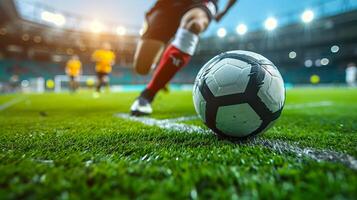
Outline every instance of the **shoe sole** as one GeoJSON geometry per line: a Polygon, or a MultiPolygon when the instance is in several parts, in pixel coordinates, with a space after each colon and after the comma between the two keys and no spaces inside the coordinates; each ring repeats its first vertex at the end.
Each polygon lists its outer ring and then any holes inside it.
{"type": "Polygon", "coordinates": [[[138,111],[131,111],[131,115],[134,116],[148,116],[152,113],[146,113],[138,111]]]}

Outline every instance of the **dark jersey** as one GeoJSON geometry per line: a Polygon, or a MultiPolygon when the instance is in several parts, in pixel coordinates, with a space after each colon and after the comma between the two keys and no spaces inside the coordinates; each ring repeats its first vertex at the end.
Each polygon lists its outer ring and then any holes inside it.
{"type": "Polygon", "coordinates": [[[210,19],[214,19],[214,17],[217,13],[217,6],[218,0],[158,0],[154,6],[146,15],[146,19],[147,25],[144,33],[142,37],[144,39],[148,39],[157,40],[161,41],[165,43],[169,42],[176,32],[180,24],[181,19],[186,12],[193,8],[200,8],[204,10],[207,14],[210,19]]]}
{"type": "Polygon", "coordinates": [[[205,7],[209,12],[210,17],[211,17],[217,14],[218,8],[218,1],[220,0],[158,0],[155,5],[151,10],[157,9],[160,8],[180,8],[184,9],[191,8],[195,7],[199,5],[205,5],[205,7]]]}

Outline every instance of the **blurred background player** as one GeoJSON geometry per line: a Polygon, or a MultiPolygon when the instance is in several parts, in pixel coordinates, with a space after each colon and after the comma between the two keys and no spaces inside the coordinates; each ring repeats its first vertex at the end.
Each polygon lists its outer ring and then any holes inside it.
{"type": "Polygon", "coordinates": [[[17,92],[19,88],[20,84],[19,76],[15,74],[16,75],[12,75],[9,80],[10,92],[17,92]]]}
{"type": "Polygon", "coordinates": [[[97,79],[96,92],[94,93],[94,97],[98,97],[102,87],[104,86],[108,86],[109,84],[109,74],[110,74],[112,70],[112,66],[114,65],[115,61],[115,55],[113,51],[112,52],[110,43],[105,42],[107,43],[103,43],[102,49],[97,50],[93,53],[92,58],[93,61],[96,62],[96,71],[97,79]]]}
{"type": "Polygon", "coordinates": [[[346,81],[347,85],[351,87],[355,87],[356,85],[357,72],[357,68],[355,63],[350,63],[347,65],[346,72],[346,81]]]}
{"type": "Polygon", "coordinates": [[[146,14],[146,29],[137,47],[134,59],[134,68],[138,74],[145,75],[149,73],[152,66],[161,58],[152,78],[146,88],[136,100],[131,107],[131,111],[132,115],[147,115],[152,113],[151,103],[158,91],[164,88],[167,83],[171,80],[178,71],[188,64],[189,60],[194,54],[199,41],[199,35],[206,30],[212,20],[220,21],[221,19],[236,2],[236,0],[229,0],[222,12],[217,13],[218,8],[217,4],[219,0],[184,0],[180,1],[172,0],[158,0],[152,9],[146,14]],[[166,49],[163,53],[164,47],[166,49]],[[172,41],[169,45],[169,41],[172,41]]]}
{"type": "Polygon", "coordinates": [[[76,55],[75,55],[71,57],[71,59],[67,62],[66,67],[66,73],[69,77],[70,81],[69,82],[70,89],[73,93],[74,92],[78,89],[79,85],[78,79],[82,72],[82,64],[80,61],[78,56],[76,55]]]}

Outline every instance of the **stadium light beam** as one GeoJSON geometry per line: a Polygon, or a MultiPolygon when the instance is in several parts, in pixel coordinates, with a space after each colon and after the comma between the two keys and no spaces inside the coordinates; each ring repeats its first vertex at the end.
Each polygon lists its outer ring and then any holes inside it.
{"type": "Polygon", "coordinates": [[[276,20],[274,17],[270,17],[267,19],[266,20],[264,24],[265,28],[269,31],[272,31],[277,28],[278,24],[277,18],[276,20]]]}
{"type": "Polygon", "coordinates": [[[98,21],[96,20],[95,20],[91,23],[90,28],[93,33],[101,33],[103,31],[104,27],[104,25],[98,21]]]}
{"type": "Polygon", "coordinates": [[[126,29],[126,28],[122,26],[118,26],[120,27],[117,27],[116,32],[119,36],[123,36],[126,35],[127,30],[126,29]]]}
{"type": "Polygon", "coordinates": [[[321,67],[321,59],[316,59],[315,62],[315,66],[317,67],[321,67]]]}
{"type": "Polygon", "coordinates": [[[245,35],[247,33],[248,29],[246,25],[244,24],[239,24],[236,28],[236,30],[237,34],[241,35],[245,35]]]}
{"type": "Polygon", "coordinates": [[[305,67],[309,68],[313,66],[313,61],[309,59],[304,62],[305,66],[305,67]]]}
{"type": "Polygon", "coordinates": [[[337,45],[333,45],[330,50],[331,50],[332,53],[338,53],[340,49],[341,48],[337,45]]]}
{"type": "Polygon", "coordinates": [[[224,38],[227,34],[227,32],[225,28],[219,28],[217,32],[217,36],[221,38],[224,38]]]}
{"type": "Polygon", "coordinates": [[[43,11],[41,14],[41,19],[46,22],[51,23],[58,26],[62,26],[66,23],[66,19],[62,14],[54,13],[46,11],[43,11]]]}
{"type": "Polygon", "coordinates": [[[328,65],[330,61],[329,60],[328,58],[322,58],[321,61],[321,65],[326,66],[328,65]]]}
{"type": "Polygon", "coordinates": [[[295,51],[291,51],[289,54],[289,58],[291,59],[295,59],[297,57],[297,53],[295,51]]]}
{"type": "Polygon", "coordinates": [[[314,18],[314,12],[311,10],[305,10],[302,14],[301,16],[301,20],[305,23],[307,24],[308,23],[312,22],[314,18]]]}

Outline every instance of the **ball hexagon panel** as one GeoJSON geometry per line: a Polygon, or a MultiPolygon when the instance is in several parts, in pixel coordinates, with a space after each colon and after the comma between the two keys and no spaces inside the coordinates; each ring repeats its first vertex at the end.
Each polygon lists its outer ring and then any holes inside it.
{"type": "Polygon", "coordinates": [[[266,72],[272,76],[278,78],[282,79],[282,77],[280,73],[275,66],[271,65],[261,65],[266,72]]]}
{"type": "Polygon", "coordinates": [[[218,108],[216,119],[216,127],[221,131],[230,136],[235,137],[243,137],[247,136],[256,130],[262,125],[262,121],[258,115],[250,106],[249,104],[245,103],[244,104],[240,104],[227,106],[223,106],[218,108]]]}
{"type": "Polygon", "coordinates": [[[271,112],[276,112],[281,109],[284,103],[285,97],[284,84],[282,79],[277,77],[271,76],[271,74],[267,73],[266,73],[263,81],[264,83],[258,92],[258,96],[268,108],[271,112]]]}
{"type": "Polygon", "coordinates": [[[205,77],[213,75],[213,74],[217,71],[223,66],[227,64],[227,62],[224,58],[223,60],[221,60],[212,64],[213,65],[207,66],[207,69],[205,70],[209,69],[209,71],[206,75],[205,77]]]}
{"type": "Polygon", "coordinates": [[[225,64],[231,65],[241,69],[250,68],[251,66],[251,65],[243,61],[233,58],[225,58],[221,60],[224,61],[225,64]]]}
{"type": "Polygon", "coordinates": [[[212,93],[213,95],[217,94],[220,88],[218,83],[215,78],[211,73],[209,76],[207,76],[205,81],[208,87],[212,93]]]}
{"type": "Polygon", "coordinates": [[[196,81],[194,82],[204,79],[204,77],[205,77],[211,72],[211,68],[213,68],[216,64],[216,63],[219,59],[219,55],[217,55],[217,56],[213,58],[204,65],[199,71],[196,77],[196,81]]]}
{"type": "Polygon", "coordinates": [[[202,121],[203,119],[204,123],[206,121],[205,117],[206,107],[206,102],[198,88],[194,89],[194,94],[193,96],[194,106],[197,114],[198,114],[202,121]]]}
{"type": "MultiPolygon", "coordinates": [[[[207,84],[209,88],[214,95],[216,97],[234,94],[240,93],[244,92],[248,84],[251,67],[242,61],[237,61],[242,64],[234,65],[226,63],[218,69],[211,73],[207,78],[207,84]],[[239,66],[247,66],[245,67],[237,67],[239,66]]],[[[224,59],[227,60],[232,60],[230,59],[224,59]]]]}

